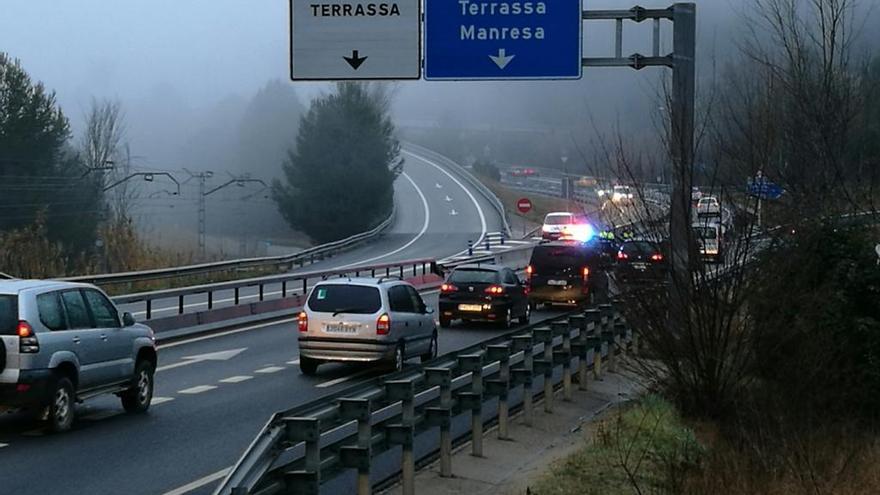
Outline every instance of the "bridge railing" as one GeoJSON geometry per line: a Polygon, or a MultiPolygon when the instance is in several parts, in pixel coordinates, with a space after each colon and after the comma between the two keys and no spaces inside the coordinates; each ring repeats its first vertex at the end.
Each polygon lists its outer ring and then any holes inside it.
{"type": "Polygon", "coordinates": [[[603,359],[612,371],[628,346],[636,349],[635,336],[612,305],[603,305],[596,309],[570,313],[546,322],[510,332],[399,372],[377,378],[273,415],[214,493],[218,495],[301,493],[371,493],[372,487],[402,475],[403,493],[416,493],[414,475],[416,464],[439,456],[441,476],[452,476],[451,453],[453,444],[470,440],[473,454],[481,456],[484,427],[497,422],[499,437],[507,435],[511,410],[523,410],[523,420],[530,423],[537,400],[543,400],[544,412],[552,413],[559,388],[564,400],[571,400],[575,381],[580,390],[587,390],[590,373],[597,379],[604,371],[603,359]]]}

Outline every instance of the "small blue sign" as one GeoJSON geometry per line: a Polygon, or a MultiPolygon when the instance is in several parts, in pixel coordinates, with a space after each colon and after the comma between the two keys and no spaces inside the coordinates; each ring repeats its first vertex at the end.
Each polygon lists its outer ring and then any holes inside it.
{"type": "Polygon", "coordinates": [[[748,194],[763,199],[778,199],[783,195],[784,191],[782,187],[777,184],[767,181],[763,178],[759,178],[758,180],[749,180],[747,187],[748,194]]]}
{"type": "Polygon", "coordinates": [[[432,80],[574,79],[581,78],[582,30],[582,13],[581,0],[425,0],[424,28],[425,46],[425,79],[432,80]]]}

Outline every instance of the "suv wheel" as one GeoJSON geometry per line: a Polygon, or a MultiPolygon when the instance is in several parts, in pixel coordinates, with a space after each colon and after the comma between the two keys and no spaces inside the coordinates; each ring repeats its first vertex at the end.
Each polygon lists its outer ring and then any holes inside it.
{"type": "Polygon", "coordinates": [[[512,309],[508,308],[506,312],[503,320],[502,323],[503,328],[508,329],[509,329],[513,326],[512,309]]]}
{"type": "Polygon", "coordinates": [[[67,431],[72,427],[74,416],[74,404],[75,402],[73,385],[69,379],[65,377],[59,377],[55,383],[48,407],[48,416],[49,426],[52,431],[58,433],[67,431]]]}
{"type": "Polygon", "coordinates": [[[439,320],[441,328],[448,328],[450,327],[452,322],[450,317],[446,316],[440,316],[439,320]]]}
{"type": "Polygon", "coordinates": [[[422,362],[428,361],[437,357],[438,353],[438,339],[437,334],[438,333],[434,332],[431,339],[430,343],[430,347],[427,353],[420,356],[422,362]]]}
{"type": "Polygon", "coordinates": [[[153,365],[148,361],[142,360],[137,363],[135,370],[132,387],[126,390],[120,394],[122,405],[126,412],[131,413],[142,413],[147,411],[150,407],[153,395],[154,385],[154,372],[153,365]]]}
{"type": "Polygon", "coordinates": [[[525,325],[529,324],[530,320],[531,309],[532,309],[530,304],[527,304],[526,307],[524,314],[519,320],[519,323],[525,325]]]}
{"type": "Polygon", "coordinates": [[[299,364],[302,374],[309,376],[315,375],[318,367],[320,363],[314,359],[300,356],[299,364]]]}

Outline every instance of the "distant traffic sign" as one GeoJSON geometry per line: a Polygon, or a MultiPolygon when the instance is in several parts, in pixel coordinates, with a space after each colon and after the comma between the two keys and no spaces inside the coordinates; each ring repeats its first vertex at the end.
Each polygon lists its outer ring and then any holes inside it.
{"type": "Polygon", "coordinates": [[[582,13],[581,0],[425,0],[425,78],[430,80],[447,79],[576,79],[581,77],[581,17],[582,13]]]}
{"type": "Polygon", "coordinates": [[[355,0],[320,0],[316,2],[304,0],[290,0],[291,80],[393,79],[420,79],[420,24],[421,12],[419,0],[380,0],[375,3],[362,3],[355,0]]]}
{"type": "Polygon", "coordinates": [[[748,194],[763,199],[779,199],[784,192],[783,188],[777,184],[767,181],[762,177],[758,177],[757,180],[750,180],[747,185],[747,190],[748,194]]]}
{"type": "Polygon", "coordinates": [[[529,212],[532,208],[532,204],[529,198],[522,198],[517,201],[517,208],[519,212],[524,214],[529,212]]]}

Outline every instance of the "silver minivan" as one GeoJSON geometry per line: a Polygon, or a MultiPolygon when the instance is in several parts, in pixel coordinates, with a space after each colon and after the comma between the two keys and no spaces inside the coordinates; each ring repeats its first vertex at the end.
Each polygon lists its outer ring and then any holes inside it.
{"type": "Polygon", "coordinates": [[[302,372],[308,375],[314,374],[322,362],[385,362],[400,370],[408,358],[419,356],[424,362],[438,355],[438,334],[433,308],[429,308],[412,285],[395,278],[341,278],[320,282],[314,286],[298,319],[299,364],[302,372]]]}
{"type": "Polygon", "coordinates": [[[92,285],[65,282],[33,280],[11,280],[0,282],[0,409],[37,409],[53,431],[69,430],[73,421],[75,403],[99,395],[111,393],[119,396],[125,411],[142,412],[149,408],[153,392],[153,377],[158,359],[154,335],[149,327],[135,322],[131,314],[120,312],[106,294],[92,285]]]}

